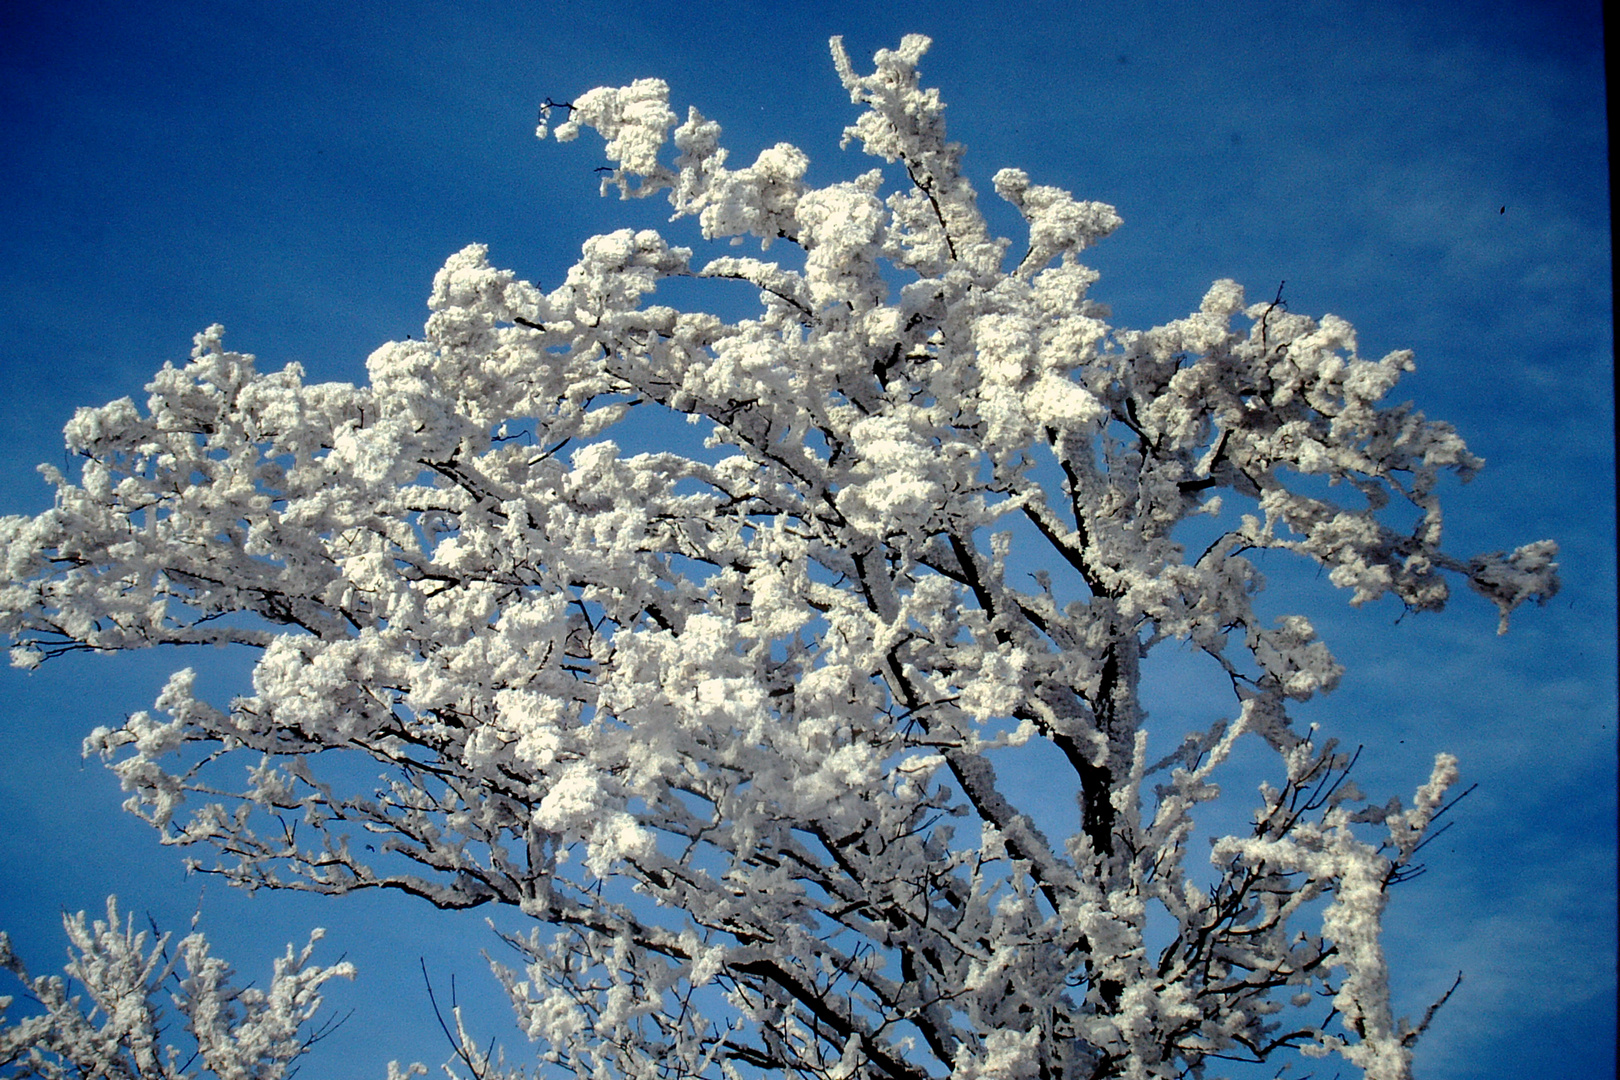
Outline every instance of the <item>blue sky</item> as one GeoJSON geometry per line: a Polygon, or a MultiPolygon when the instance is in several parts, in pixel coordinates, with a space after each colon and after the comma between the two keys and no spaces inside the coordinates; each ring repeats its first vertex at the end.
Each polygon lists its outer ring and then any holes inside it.
{"type": "MultiPolygon", "coordinates": [[[[668,79],[678,112],[692,103],[723,124],[736,161],[782,139],[808,151],[815,183],[849,177],[869,164],[836,144],[853,113],[828,61],[827,37],[841,32],[859,63],[911,31],[936,39],[922,72],[942,92],[980,192],[1003,165],[1117,207],[1126,225],[1089,255],[1119,326],[1144,327],[1186,314],[1219,276],[1268,297],[1283,279],[1292,311],[1340,314],[1357,326],[1364,356],[1412,347],[1419,365],[1400,392],[1457,426],[1489,466],[1470,486],[1452,489],[1447,533],[1458,551],[1495,550],[1550,535],[1564,547],[1565,592],[1494,637],[1494,611],[1465,595],[1442,615],[1402,619],[1381,605],[1352,612],[1322,581],[1276,567],[1276,608],[1310,613],[1349,670],[1343,687],[1304,716],[1367,748],[1359,772],[1369,792],[1410,792],[1439,748],[1457,753],[1475,790],[1431,853],[1429,873],[1395,894],[1388,938],[1403,1008],[1417,1013],[1463,969],[1466,980],[1419,1051],[1423,1076],[1612,1075],[1615,949],[1615,584],[1610,253],[1600,12],[1596,3],[1021,3],[467,3],[63,3],[0,6],[0,407],[0,512],[38,512],[50,499],[33,466],[62,460],[60,428],[75,407],[135,394],[159,364],[185,358],[192,334],[216,320],[267,369],[297,359],[314,379],[362,379],[368,352],[420,329],[433,270],[469,241],[489,243],[492,260],[550,288],[592,232],[663,223],[661,207],[596,198],[597,143],[539,144],[531,134],[537,102],[650,75],[668,79]]],[[[86,732],[148,705],[178,656],[58,660],[35,674],[0,672],[1,922],[39,972],[60,958],[59,912],[99,907],[105,892],[181,931],[198,904],[220,950],[250,975],[317,923],[362,972],[331,998],[354,1017],[318,1051],[307,1076],[380,1077],[388,1057],[436,1062],[446,1056],[417,973],[417,957],[475,1008],[474,1026],[526,1051],[476,954],[493,944],[478,915],[448,918],[390,898],[241,897],[193,876],[119,805],[116,782],[77,753],[86,732]]],[[[222,654],[205,675],[222,699],[244,684],[247,659],[222,654]]],[[[1149,706],[1168,716],[1197,699],[1169,668],[1149,706]]]]}

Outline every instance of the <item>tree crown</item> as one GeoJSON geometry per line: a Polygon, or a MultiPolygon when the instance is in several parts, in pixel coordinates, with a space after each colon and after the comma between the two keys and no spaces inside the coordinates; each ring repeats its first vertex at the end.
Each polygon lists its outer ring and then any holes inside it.
{"type": "Polygon", "coordinates": [[[649,229],[597,235],[550,292],[490,265],[482,245],[458,251],[435,277],[425,335],[372,353],[367,384],[306,384],[297,366],[266,374],[209,328],[186,364],[156,374],[144,411],[128,399],[78,413],[65,430],[80,476],[49,470],[57,505],[37,517],[0,519],[7,574],[0,619],[23,666],[69,651],[212,643],[259,649],[251,691],[221,707],[197,698],[189,668],[174,675],[154,708],[89,736],[166,842],[217,853],[198,864],[248,888],[400,889],[443,907],[507,904],[548,927],[512,939],[522,970],[497,966],[526,1032],[574,1072],[732,1077],[750,1069],[891,1080],[1182,1075],[1211,1059],[1336,1051],[1374,1077],[1405,1077],[1418,1025],[1393,1017],[1378,930],[1387,887],[1407,872],[1458,771],[1443,754],[1411,804],[1367,802],[1345,778],[1351,757],[1291,724],[1287,707],[1335,685],[1341,669],[1304,617],[1261,620],[1252,552],[1279,548],[1317,562],[1356,605],[1392,594],[1411,610],[1439,609],[1460,580],[1508,613],[1558,587],[1550,541],[1470,559],[1443,549],[1439,479],[1480,467],[1453,428],[1385,400],[1412,358],[1363,359],[1344,319],[1311,319],[1219,280],[1188,317],[1142,332],[1112,327],[1079,255],[1121,223],[1115,211],[1004,168],[992,185],[1028,225],[1020,243],[992,236],[918,64],[928,39],[911,35],[861,75],[834,39],[836,71],[861,113],[844,137],[888,165],[819,189],[805,183],[807,156],[784,142],[733,170],[715,123],[693,110],[679,122],[658,79],[590,91],[565,107],[557,139],[597,130],[610,163],[602,191],[667,199],[708,240],[788,247],[775,261],[732,253],[701,261],[649,229]],[[1153,733],[1140,702],[1141,660],[1171,642],[1204,654],[1232,687],[1197,731],[1153,733]],[[1247,829],[1215,841],[1205,870],[1188,864],[1193,814],[1220,794],[1215,774],[1241,739],[1270,748],[1276,770],[1247,829]],[[998,762],[1045,747],[1063,766],[1076,814],[1059,836],[998,775],[998,762]],[[736,321],[650,302],[670,278],[739,280],[759,289],[759,312],[736,321]],[[706,431],[711,453],[622,453],[610,436],[651,415],[684,415],[706,431]]]}

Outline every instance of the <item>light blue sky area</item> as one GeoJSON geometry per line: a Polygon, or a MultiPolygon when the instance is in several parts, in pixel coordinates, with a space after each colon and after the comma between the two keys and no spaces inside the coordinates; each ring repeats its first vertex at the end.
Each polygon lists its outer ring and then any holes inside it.
{"type": "MultiPolygon", "coordinates": [[[[1405,618],[1381,604],[1352,612],[1325,582],[1275,564],[1272,607],[1311,614],[1349,671],[1341,689],[1303,715],[1365,750],[1358,774],[1368,793],[1411,793],[1438,749],[1456,752],[1475,790],[1430,853],[1430,873],[1396,891],[1388,941],[1402,1009],[1416,1015],[1463,970],[1465,981],[1419,1050],[1421,1076],[1612,1076],[1614,1026],[1615,616],[1610,264],[1601,34],[1596,3],[1227,3],[1207,6],[1076,3],[247,3],[11,3],[0,14],[0,422],[0,512],[38,512],[50,499],[33,466],[62,460],[60,428],[75,407],[135,394],[161,362],[184,359],[193,333],[216,321],[267,370],[298,360],[314,379],[362,380],[364,359],[379,343],[419,333],[432,272],[467,242],[489,243],[492,261],[552,288],[590,234],[627,224],[661,226],[675,243],[699,243],[689,223],[663,226],[667,207],[597,199],[598,140],[543,145],[532,137],[537,103],[651,75],[668,79],[678,112],[693,103],[724,126],[735,164],[782,139],[809,152],[814,183],[849,178],[872,164],[837,141],[856,114],[836,81],[825,42],[841,32],[859,65],[909,31],[936,39],[923,64],[998,229],[1016,224],[987,181],[1003,165],[1117,207],[1126,225],[1089,255],[1118,325],[1143,328],[1193,311],[1212,279],[1233,276],[1261,300],[1285,280],[1290,310],[1349,318],[1368,357],[1411,347],[1420,366],[1397,393],[1456,425],[1489,466],[1471,485],[1449,489],[1448,537],[1465,554],[1553,536],[1564,548],[1565,592],[1496,638],[1494,610],[1466,595],[1441,615],[1405,618]]],[[[251,975],[315,923],[331,928],[325,955],[349,954],[362,978],[331,996],[353,1018],[318,1050],[306,1076],[380,1077],[389,1057],[437,1062],[446,1056],[417,973],[417,957],[474,1006],[473,1027],[527,1053],[476,953],[494,945],[477,913],[449,918],[395,898],[241,897],[194,876],[119,806],[116,783],[77,752],[89,729],[148,706],[168,671],[198,656],[59,659],[35,674],[0,673],[1,923],[40,972],[60,959],[59,912],[98,907],[107,891],[181,932],[198,902],[221,951],[251,975]]],[[[1150,693],[1156,720],[1195,722],[1212,706],[1190,666],[1169,662],[1150,693]]],[[[219,654],[204,674],[219,701],[245,686],[247,658],[219,654]]]]}

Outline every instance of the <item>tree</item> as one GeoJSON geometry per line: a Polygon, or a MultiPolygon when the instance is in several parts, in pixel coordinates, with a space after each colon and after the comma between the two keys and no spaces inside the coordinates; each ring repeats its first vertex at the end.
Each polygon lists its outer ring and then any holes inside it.
{"type": "Polygon", "coordinates": [[[835,38],[837,72],[863,113],[845,135],[889,166],[813,189],[803,152],[784,143],[731,170],[714,121],[672,113],[665,83],[648,79],[542,108],[541,136],[600,132],[621,198],[663,195],[711,241],[786,243],[787,258],[695,257],[650,229],[595,236],[552,292],[491,267],[481,245],[454,254],[434,280],[425,340],[388,343],[368,358],[369,385],[304,384],[297,366],[263,375],[213,327],[197,337],[190,364],[157,373],[144,412],[128,399],[78,413],[65,432],[82,465],[46,514],[2,521],[7,577],[0,617],[23,667],[69,652],[208,643],[259,649],[252,690],[221,708],[195,696],[192,671],[177,671],[151,711],[90,735],[164,842],[215,853],[196,864],[244,888],[399,889],[445,909],[504,904],[537,924],[508,938],[522,965],[496,969],[544,1059],[585,1075],[734,1077],[760,1071],[895,1080],[1199,1075],[1209,1059],[1263,1060],[1283,1047],[1341,1055],[1373,1078],[1403,1077],[1425,1023],[1394,1018],[1379,933],[1388,888],[1407,875],[1459,772],[1443,754],[1411,803],[1367,801],[1346,778],[1354,756],[1290,721],[1288,707],[1334,687],[1342,671],[1304,617],[1262,618],[1255,552],[1289,550],[1316,562],[1359,605],[1390,595],[1414,612],[1440,609],[1459,580],[1508,613],[1557,590],[1552,542],[1466,559],[1442,548],[1439,481],[1480,467],[1451,427],[1382,401],[1413,362],[1406,352],[1364,360],[1344,319],[1309,319],[1219,280],[1189,317],[1140,333],[1111,327],[1078,255],[1120,224],[1115,211],[1002,169],[992,183],[1028,224],[1022,253],[990,232],[918,63],[928,41],[912,35],[859,75],[835,38]],[[1205,656],[1232,688],[1193,732],[1152,731],[1140,702],[1143,658],[1173,646],[1205,656]],[[1251,822],[1190,862],[1193,822],[1219,797],[1218,772],[1238,746],[1274,761],[1251,822]],[[1061,763],[1075,799],[1075,827],[1059,836],[998,779],[997,762],[1035,753],[1061,763]],[[645,301],[670,278],[741,281],[759,290],[759,313],[734,321],[645,301]],[[610,433],[681,414],[708,434],[707,452],[622,455],[610,433]]]}
{"type": "MultiPolygon", "coordinates": [[[[354,969],[344,962],[323,968],[309,963],[319,929],[304,949],[276,961],[268,990],[235,987],[228,963],[212,955],[205,937],[195,930],[180,942],[177,956],[168,952],[169,935],[161,935],[148,950],[146,933],[135,931],[132,918],[120,925],[116,897],[107,898],[107,920],[88,923],[84,912],[62,919],[72,947],[65,971],[68,977],[31,977],[0,932],[0,966],[13,973],[43,1012],[0,1028],[0,1067],[13,1077],[104,1077],[116,1080],[191,1080],[199,1063],[219,1080],[280,1080],[327,1028],[304,1033],[322,1003],[321,986],[334,977],[351,977],[354,969]],[[166,994],[194,1043],[187,1055],[171,1044],[163,1044],[165,985],[173,981],[166,994]],[[80,998],[69,994],[76,979],[90,998],[90,1010],[83,1010],[80,998]]],[[[0,1014],[13,1003],[10,997],[0,997],[0,1014]]]]}

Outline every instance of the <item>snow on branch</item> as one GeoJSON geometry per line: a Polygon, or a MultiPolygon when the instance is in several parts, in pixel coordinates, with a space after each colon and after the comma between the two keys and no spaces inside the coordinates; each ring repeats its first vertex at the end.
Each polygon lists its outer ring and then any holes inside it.
{"type": "Polygon", "coordinates": [[[236,987],[231,967],[213,955],[205,937],[195,930],[169,950],[170,936],[135,931],[132,917],[121,922],[115,897],[108,896],[106,920],[88,920],[84,911],[62,919],[72,948],[64,976],[32,976],[12,950],[8,937],[0,932],[0,965],[14,975],[34,1008],[14,1021],[4,1015],[16,999],[0,996],[0,1067],[9,1076],[127,1078],[131,1080],[188,1080],[199,1076],[224,1080],[279,1080],[334,1024],[314,1025],[322,1000],[322,986],[334,977],[352,978],[355,969],[345,961],[324,968],[309,962],[322,931],[315,931],[306,947],[277,959],[267,988],[236,987]],[[164,1040],[172,1019],[180,1020],[190,1041],[179,1047],[164,1040]]]}

